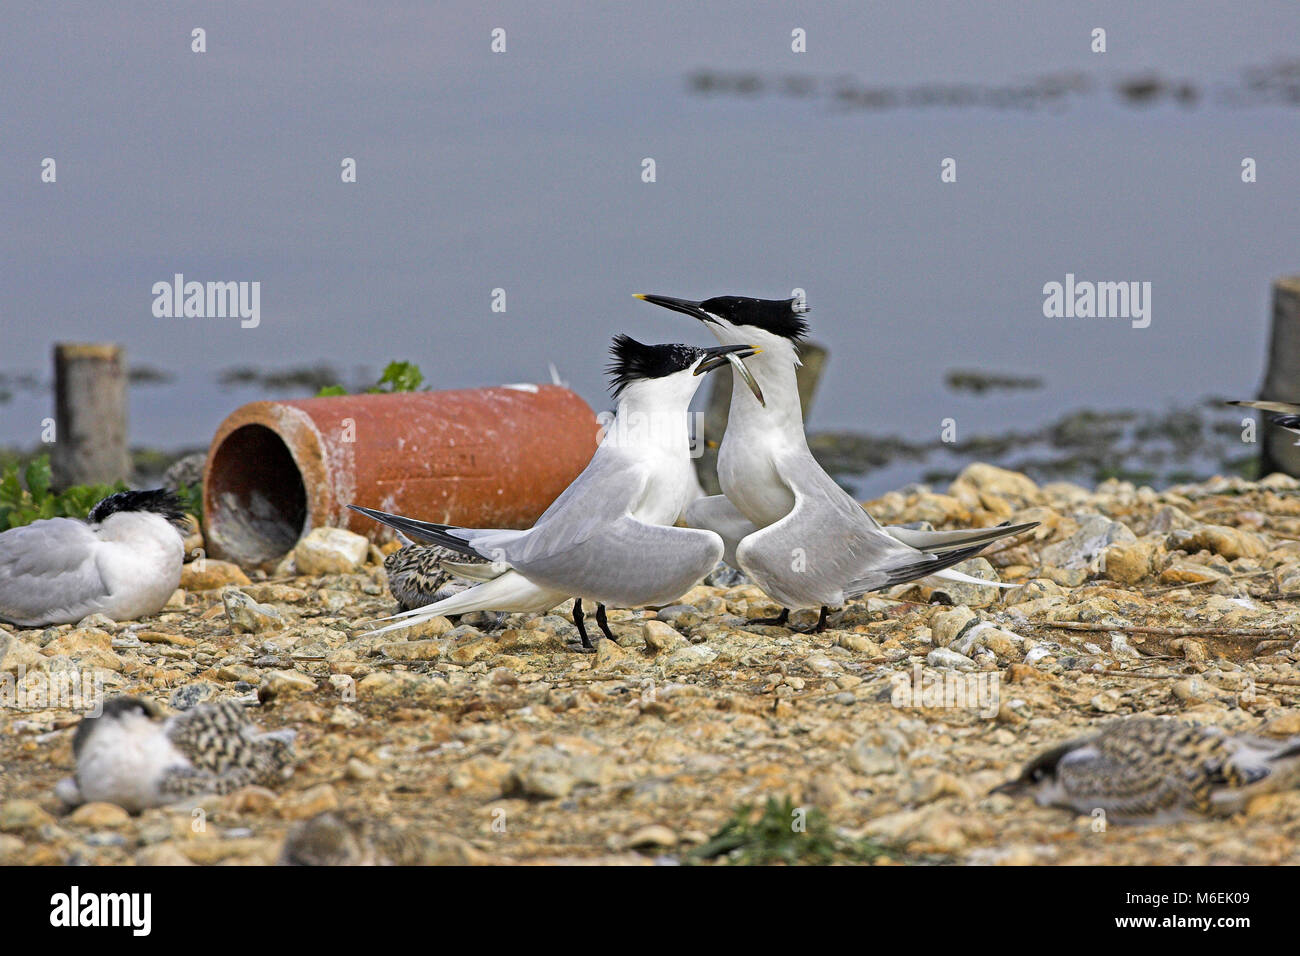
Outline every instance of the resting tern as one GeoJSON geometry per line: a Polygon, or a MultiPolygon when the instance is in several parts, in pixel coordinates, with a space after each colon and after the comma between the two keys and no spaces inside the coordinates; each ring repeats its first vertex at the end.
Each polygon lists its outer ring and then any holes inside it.
{"type": "MultiPolygon", "coordinates": [[[[575,597],[573,616],[584,647],[592,647],[584,625],[583,599],[597,603],[597,622],[606,637],[611,638],[604,605],[627,607],[669,604],[711,571],[724,551],[722,538],[708,530],[673,527],[697,488],[690,456],[688,406],[704,374],[729,363],[743,370],[742,359],[758,353],[754,346],[734,342],[704,349],[678,344],[646,345],[622,334],[614,339],[610,370],[617,411],[589,465],[528,530],[470,529],[421,521],[354,505],[349,506],[420,542],[438,544],[489,564],[444,564],[450,571],[484,583],[459,594],[385,619],[426,618],[477,611],[542,612],[575,597]]],[[[404,619],[381,630],[405,626],[412,622],[404,619]]]]}
{"type": "Polygon", "coordinates": [[[85,522],[70,518],[43,519],[0,533],[0,620],[27,627],[77,622],[95,612],[117,621],[128,621],[160,611],[179,585],[184,553],[182,526],[185,518],[179,499],[165,490],[125,491],[108,496],[94,506],[85,522]]]}
{"type": "Polygon", "coordinates": [[[828,609],[856,596],[937,574],[986,586],[989,582],[944,570],[978,553],[989,542],[1031,529],[1036,523],[973,530],[925,531],[881,526],[820,467],[808,448],[796,382],[797,344],[806,332],[805,307],[799,299],[769,300],[724,295],[699,302],[648,293],[636,298],[700,319],[722,343],[751,342],[762,351],[748,364],[765,400],[752,402],[741,379],[735,383],[727,428],[718,453],[718,476],[724,495],[700,498],[688,506],[687,524],[716,531],[726,542],[724,560],[743,571],[784,608],[780,617],[758,623],[786,624],[791,609],[821,607],[816,629],[824,628],[828,609]]]}
{"type": "Polygon", "coordinates": [[[1052,748],[1031,761],[1017,779],[995,788],[994,793],[1033,796],[1041,806],[1056,805],[1087,815],[1099,809],[1116,822],[1172,822],[1195,814],[1229,814],[1242,809],[1253,796],[1300,785],[1300,738],[1274,739],[1227,733],[1216,727],[1190,725],[1177,720],[1137,717],[1114,722],[1099,732],[1052,748]]]}
{"type": "Polygon", "coordinates": [[[133,812],[205,794],[225,794],[251,784],[271,784],[289,777],[293,771],[293,730],[262,733],[249,719],[242,704],[230,699],[209,703],[164,718],[153,701],[132,697],[115,697],[104,702],[100,715],[83,718],[74,735],[75,777],[59,782],[54,792],[68,805],[100,801],[113,803],[133,812]]]}

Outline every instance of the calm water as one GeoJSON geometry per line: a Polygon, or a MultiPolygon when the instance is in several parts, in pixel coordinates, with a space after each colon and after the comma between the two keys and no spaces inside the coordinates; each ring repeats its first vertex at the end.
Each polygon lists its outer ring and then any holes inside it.
{"type": "MultiPolygon", "coordinates": [[[[346,369],[409,358],[445,387],[549,379],[549,362],[599,409],[606,344],[616,330],[651,340],[706,339],[688,320],[632,300],[630,292],[786,294],[807,289],[815,338],[833,350],[810,427],[933,439],[946,417],[965,435],[1038,425],[1076,407],[1162,409],[1210,394],[1253,395],[1262,374],[1270,278],[1300,270],[1300,114],[1285,64],[1300,57],[1300,5],[1288,0],[1239,5],[1178,2],[1059,4],[821,4],[799,13],[768,3],[738,14],[710,6],[670,11],[534,4],[406,3],[376,14],[343,3],[255,4],[39,4],[8,10],[0,48],[0,222],[5,266],[0,271],[0,372],[46,371],[54,340],[120,340],[133,360],[173,371],[173,383],[133,390],[132,443],[165,446],[203,444],[224,414],[259,392],[218,388],[220,368],[332,363],[346,369]],[[243,330],[236,319],[155,319],[150,288],[179,271],[192,279],[261,282],[261,325],[243,330]],[[1045,319],[1042,286],[1070,273],[1082,279],[1152,283],[1151,327],[1136,330],[1124,319],[1045,319]],[[954,367],[1042,377],[1043,389],[975,396],[943,387],[954,367]],[[1089,32],[1107,28],[1108,53],[1089,52],[1089,32]],[[206,28],[208,53],[190,53],[190,30],[206,28]],[[340,182],[342,158],[357,158],[358,183],[340,182]],[[57,184],[38,181],[45,156],[57,159],[57,184]],[[489,51],[491,28],[506,28],[507,53],[489,51]],[[792,28],[806,29],[808,53],[790,52],[792,28]],[[944,157],[957,159],[957,183],[939,182],[944,157]],[[1258,183],[1241,183],[1240,161],[1257,160],[1258,183]],[[643,158],[655,159],[657,182],[641,182],[643,158]],[[507,312],[490,310],[495,288],[506,289],[507,312]]],[[[51,401],[21,388],[0,409],[0,444],[33,444],[51,401]]]]}

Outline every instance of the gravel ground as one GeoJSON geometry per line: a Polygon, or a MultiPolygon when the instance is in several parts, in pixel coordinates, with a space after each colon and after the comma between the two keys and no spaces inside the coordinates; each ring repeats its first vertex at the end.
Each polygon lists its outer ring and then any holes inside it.
{"type": "Polygon", "coordinates": [[[728,859],[710,839],[730,823],[785,816],[812,821],[792,857],[810,861],[814,842],[838,862],[1140,864],[1293,863],[1300,837],[1300,791],[1258,797],[1240,817],[1141,827],[1116,826],[988,792],[1039,750],[1129,714],[1167,715],[1272,736],[1299,735],[1300,481],[1277,475],[1256,483],[1224,478],[1159,492],[1110,481],[1092,491],[1060,482],[1039,487],[1023,475],[974,464],[943,492],[914,486],[867,503],[882,523],[926,522],[937,528],[1037,519],[1035,532],[962,566],[969,573],[1022,585],[1012,589],[908,586],[849,605],[818,635],[744,622],[779,609],[753,586],[698,586],[669,609],[609,613],[618,641],[583,655],[566,605],[545,616],[440,618],[383,636],[368,634],[370,622],[392,612],[379,550],[342,531],[315,532],[275,570],[250,572],[212,560],[189,566],[171,606],[155,618],[118,625],[102,619],[37,630],[0,629],[0,676],[9,706],[0,708],[0,863],[274,863],[294,823],[332,809],[361,826],[376,822],[413,836],[405,863],[644,863],[728,859]],[[216,697],[244,697],[263,728],[295,728],[300,762],[290,782],[133,815],[105,803],[66,810],[51,791],[73,768],[70,742],[78,714],[17,697],[67,673],[101,678],[106,692],[145,695],[174,710],[216,697]]]}

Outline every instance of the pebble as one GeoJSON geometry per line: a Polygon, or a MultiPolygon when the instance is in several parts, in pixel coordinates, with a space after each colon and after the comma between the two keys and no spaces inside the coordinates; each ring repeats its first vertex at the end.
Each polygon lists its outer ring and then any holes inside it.
{"type": "Polygon", "coordinates": [[[369,540],[363,536],[340,528],[318,527],[313,529],[297,543],[292,553],[299,574],[316,575],[357,571],[364,565],[369,554],[369,540]]]}
{"type": "Polygon", "coordinates": [[[227,588],[222,593],[222,599],[226,615],[233,629],[237,632],[258,633],[285,626],[285,619],[277,609],[269,605],[260,604],[237,588],[227,588]]]}
{"type": "Polygon", "coordinates": [[[126,825],[130,820],[130,814],[124,809],[114,804],[101,802],[92,802],[83,804],[75,809],[67,818],[68,823],[82,826],[108,828],[116,828],[126,825]]]}
{"type": "Polygon", "coordinates": [[[961,670],[974,670],[976,666],[974,661],[969,657],[947,648],[935,648],[926,657],[927,666],[938,668],[951,668],[961,670]]]}
{"type": "Polygon", "coordinates": [[[180,580],[180,587],[187,591],[205,591],[234,586],[249,585],[251,581],[238,565],[224,561],[206,558],[183,565],[180,580]]]}

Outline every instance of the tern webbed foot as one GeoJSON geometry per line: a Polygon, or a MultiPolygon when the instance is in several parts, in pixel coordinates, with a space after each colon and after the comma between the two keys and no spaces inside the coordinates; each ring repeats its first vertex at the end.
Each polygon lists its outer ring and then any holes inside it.
{"type": "Polygon", "coordinates": [[[771,618],[750,619],[745,623],[749,625],[788,626],[790,611],[788,608],[783,608],[778,616],[771,618]]]}

